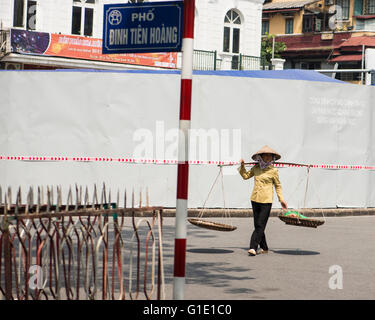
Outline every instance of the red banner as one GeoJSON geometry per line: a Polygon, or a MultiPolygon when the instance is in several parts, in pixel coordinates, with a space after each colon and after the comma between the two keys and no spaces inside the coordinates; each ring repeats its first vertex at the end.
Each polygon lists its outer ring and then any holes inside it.
{"type": "Polygon", "coordinates": [[[49,47],[45,53],[47,55],[59,56],[84,59],[93,60],[131,64],[169,68],[177,68],[177,52],[163,53],[117,54],[102,54],[102,40],[93,38],[55,34],[51,34],[50,44],[49,47]]]}
{"type": "Polygon", "coordinates": [[[39,32],[34,32],[23,30],[11,29],[11,40],[12,52],[16,52],[30,54],[37,54],[62,57],[100,61],[105,62],[110,62],[148,66],[177,69],[177,52],[153,53],[123,54],[102,54],[102,40],[97,38],[91,38],[79,36],[67,35],[39,32]]]}

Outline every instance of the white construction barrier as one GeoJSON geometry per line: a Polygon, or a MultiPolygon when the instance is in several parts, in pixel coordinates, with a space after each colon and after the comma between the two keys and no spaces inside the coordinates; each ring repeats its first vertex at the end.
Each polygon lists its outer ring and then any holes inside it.
{"type": "MultiPolygon", "coordinates": [[[[0,184],[2,188],[22,186],[24,195],[30,186],[61,185],[65,192],[76,183],[91,188],[94,183],[100,185],[104,182],[113,192],[134,189],[136,194],[148,187],[151,205],[174,207],[176,201],[178,129],[180,89],[180,74],[176,72],[149,72],[145,71],[113,72],[78,71],[0,71],[0,184]]],[[[217,162],[237,162],[241,157],[250,162],[252,154],[266,144],[283,155],[281,161],[320,165],[310,169],[309,186],[306,198],[306,207],[320,208],[335,207],[375,207],[375,167],[375,138],[374,87],[335,82],[316,73],[285,70],[257,72],[199,72],[194,75],[191,119],[190,152],[191,159],[189,187],[189,208],[202,206],[219,169],[217,162]],[[342,169],[337,166],[363,166],[357,169],[342,169]],[[269,75],[288,79],[261,78],[269,75]],[[332,169],[321,169],[326,165],[331,165],[332,169]]],[[[225,206],[233,208],[245,208],[250,206],[249,199],[254,181],[243,181],[235,166],[223,168],[224,178],[225,206]]],[[[290,207],[301,207],[305,201],[306,168],[285,166],[278,168],[285,198],[290,207]]],[[[223,207],[222,185],[218,182],[205,206],[223,207]]],[[[275,207],[280,207],[275,194],[275,207]]]]}

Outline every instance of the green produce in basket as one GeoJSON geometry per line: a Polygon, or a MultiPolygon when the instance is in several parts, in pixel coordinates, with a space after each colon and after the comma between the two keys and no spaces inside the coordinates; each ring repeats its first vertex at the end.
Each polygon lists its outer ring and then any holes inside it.
{"type": "Polygon", "coordinates": [[[296,211],[289,211],[285,213],[284,212],[283,216],[288,217],[288,216],[290,217],[299,218],[303,218],[307,219],[308,217],[305,216],[296,211]]]}

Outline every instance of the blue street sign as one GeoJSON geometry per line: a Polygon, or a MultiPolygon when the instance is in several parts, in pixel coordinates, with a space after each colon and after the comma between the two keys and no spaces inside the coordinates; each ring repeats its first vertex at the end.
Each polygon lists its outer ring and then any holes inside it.
{"type": "Polygon", "coordinates": [[[181,51],[182,43],[183,1],[167,1],[163,2],[154,2],[130,4],[108,4],[104,6],[103,40],[102,53],[107,54],[130,53],[159,52],[175,52],[181,51]]]}

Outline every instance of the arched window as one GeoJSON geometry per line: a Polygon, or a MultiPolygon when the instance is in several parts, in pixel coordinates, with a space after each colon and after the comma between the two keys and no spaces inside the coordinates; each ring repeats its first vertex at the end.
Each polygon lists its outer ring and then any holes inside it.
{"type": "Polygon", "coordinates": [[[241,18],[239,13],[236,10],[232,9],[226,13],[224,20],[224,28],[223,47],[223,51],[225,52],[238,54],[240,50],[240,36],[241,18]]]}

